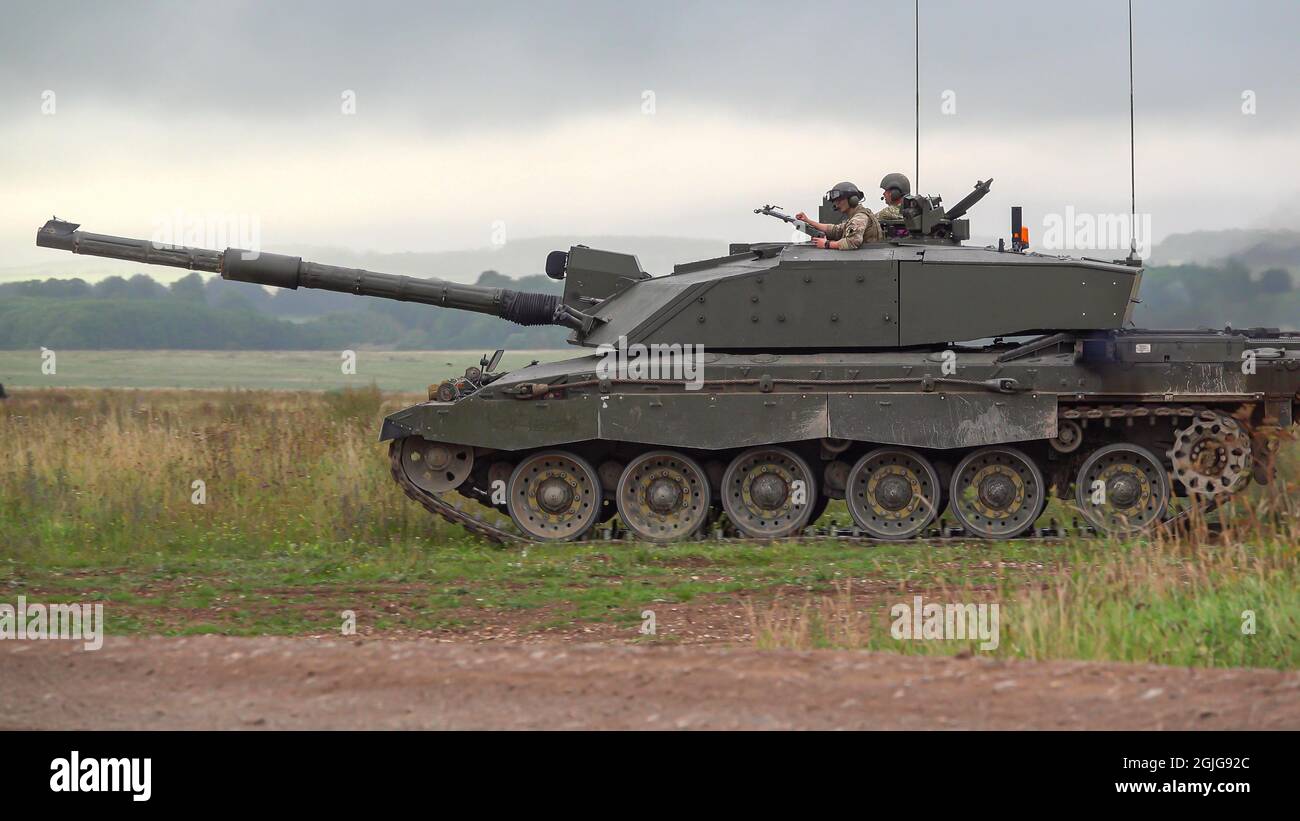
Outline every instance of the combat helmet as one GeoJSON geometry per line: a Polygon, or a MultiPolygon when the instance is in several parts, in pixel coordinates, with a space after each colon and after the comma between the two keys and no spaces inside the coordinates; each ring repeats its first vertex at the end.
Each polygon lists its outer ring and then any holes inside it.
{"type": "Polygon", "coordinates": [[[911,192],[910,181],[904,174],[897,172],[886,174],[880,181],[880,188],[886,190],[893,188],[898,190],[902,196],[908,196],[911,192]]]}
{"type": "Polygon", "coordinates": [[[852,182],[843,181],[836,184],[824,194],[824,200],[828,203],[832,203],[836,200],[842,197],[846,197],[850,208],[855,207],[861,202],[864,196],[862,191],[852,182]]]}

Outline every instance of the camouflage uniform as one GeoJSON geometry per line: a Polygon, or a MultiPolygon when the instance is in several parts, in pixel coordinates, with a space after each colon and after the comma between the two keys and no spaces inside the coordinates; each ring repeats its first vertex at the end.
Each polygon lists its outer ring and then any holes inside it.
{"type": "Polygon", "coordinates": [[[883,240],[883,232],[874,212],[860,204],[848,212],[842,222],[827,226],[825,233],[827,240],[840,240],[842,250],[856,249],[865,243],[879,242],[883,240]]]}
{"type": "Polygon", "coordinates": [[[882,221],[889,220],[900,221],[903,219],[899,206],[895,205],[887,205],[880,210],[876,215],[878,220],[882,221]]]}

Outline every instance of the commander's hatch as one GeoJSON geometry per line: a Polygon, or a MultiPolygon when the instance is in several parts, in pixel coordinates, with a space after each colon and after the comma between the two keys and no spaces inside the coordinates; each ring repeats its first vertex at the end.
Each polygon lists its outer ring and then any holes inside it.
{"type": "MultiPolygon", "coordinates": [[[[649,274],[643,271],[635,255],[594,249],[579,245],[570,248],[561,266],[554,266],[548,259],[548,275],[558,279],[552,271],[552,267],[558,267],[565,282],[563,301],[568,306],[588,314],[605,301],[635,282],[651,278],[649,274]]],[[[565,252],[554,252],[552,258],[565,252]]]]}

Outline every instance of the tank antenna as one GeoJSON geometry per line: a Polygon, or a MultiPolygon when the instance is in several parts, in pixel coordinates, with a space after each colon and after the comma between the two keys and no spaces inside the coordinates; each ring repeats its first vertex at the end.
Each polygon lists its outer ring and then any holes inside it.
{"type": "Polygon", "coordinates": [[[913,190],[919,194],[920,190],[919,181],[919,148],[920,144],[919,127],[920,105],[919,76],[919,0],[914,0],[914,26],[915,46],[914,50],[915,64],[915,167],[913,185],[913,190]]]}
{"type": "Polygon", "coordinates": [[[1131,212],[1130,231],[1130,260],[1136,259],[1136,242],[1137,220],[1135,200],[1135,141],[1134,118],[1134,92],[1132,0],[1128,0],[1128,35],[1130,102],[1130,189],[1131,197],[1130,208],[1131,212]]]}

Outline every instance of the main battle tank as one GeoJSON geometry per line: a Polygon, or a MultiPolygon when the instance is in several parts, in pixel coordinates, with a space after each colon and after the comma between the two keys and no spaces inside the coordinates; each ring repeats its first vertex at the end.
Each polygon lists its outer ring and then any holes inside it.
{"type": "Polygon", "coordinates": [[[964,212],[988,190],[988,182],[946,213],[938,197],[910,196],[883,241],[851,251],[821,250],[803,242],[734,244],[725,256],[676,266],[671,275],[650,277],[632,255],[576,246],[547,258],[547,275],[565,281],[562,297],[325,266],[278,254],[193,249],[83,232],[74,224],[52,219],[37,234],[38,246],[217,273],[227,279],[285,288],[318,288],[492,314],[520,324],[562,324],[581,356],[497,373],[500,352],[456,379],[431,387],[430,399],[387,416],[379,438],[390,443],[391,473],[406,494],[435,514],[495,541],[580,539],[616,515],[634,538],[664,542],[721,530],[749,538],[778,539],[805,533],[831,499],[845,499],[854,527],[836,534],[885,540],[938,535],[942,513],[952,514],[944,535],[1005,539],[1030,534],[1053,491],[1075,508],[1090,532],[1129,534],[1168,523],[1176,496],[1209,506],[1252,481],[1268,482],[1278,437],[1293,424],[1300,387],[1300,335],[1273,330],[1143,330],[1128,328],[1142,277],[1141,261],[1084,259],[1030,252],[1017,224],[1010,244],[972,248],[964,212]]]}

